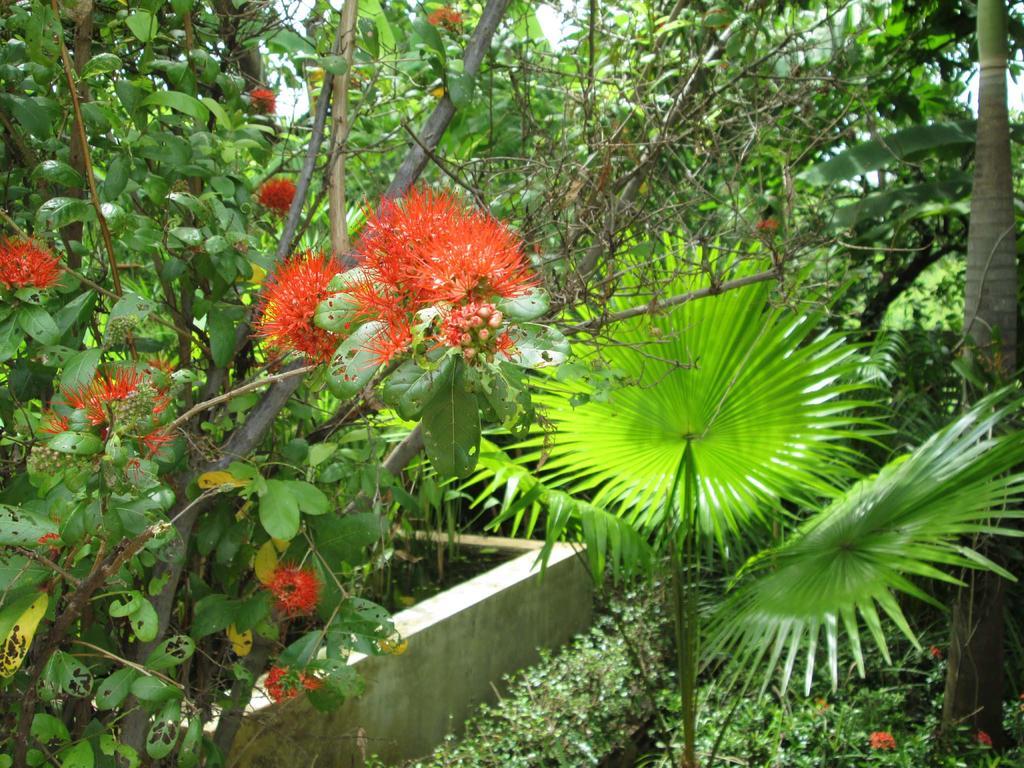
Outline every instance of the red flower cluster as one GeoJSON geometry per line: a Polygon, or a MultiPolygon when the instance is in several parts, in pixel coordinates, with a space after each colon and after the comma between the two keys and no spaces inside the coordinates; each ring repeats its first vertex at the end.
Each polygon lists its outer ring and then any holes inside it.
{"type": "Polygon", "coordinates": [[[871,733],[869,739],[870,747],[875,750],[892,750],[896,749],[896,742],[891,733],[883,731],[871,733]]]}
{"type": "Polygon", "coordinates": [[[37,544],[44,545],[50,542],[55,542],[60,540],[60,536],[56,533],[51,532],[43,535],[37,539],[37,544]]]}
{"type": "MultiPolygon", "coordinates": [[[[150,456],[157,454],[165,445],[173,440],[173,436],[161,427],[152,430],[151,417],[161,415],[169,405],[169,398],[166,392],[155,386],[148,371],[125,367],[109,373],[97,373],[90,383],[71,389],[63,389],[62,393],[65,403],[72,408],[83,410],[89,423],[97,427],[108,424],[110,412],[118,412],[118,423],[127,425],[130,430],[148,430],[138,438],[147,449],[150,456]]],[[[70,420],[66,417],[51,411],[40,431],[52,434],[59,434],[70,429],[70,420]]]]}
{"type": "Polygon", "coordinates": [[[507,332],[499,333],[503,320],[503,315],[491,303],[471,301],[465,305],[454,307],[447,315],[442,323],[440,336],[448,346],[462,349],[465,360],[472,360],[482,353],[489,359],[493,359],[496,352],[510,350],[514,344],[507,332]]]}
{"type": "Polygon", "coordinates": [[[265,681],[265,686],[268,694],[274,702],[278,703],[297,697],[301,689],[309,691],[316,690],[322,685],[322,681],[311,675],[299,672],[294,673],[290,672],[288,667],[273,666],[269,671],[265,681]]]}
{"type": "Polygon", "coordinates": [[[982,730],[978,730],[975,736],[977,742],[982,745],[991,747],[993,743],[990,735],[986,731],[982,730]]]}
{"type": "MultiPolygon", "coordinates": [[[[140,388],[151,383],[149,375],[134,368],[122,368],[110,374],[98,372],[90,383],[73,389],[62,390],[65,401],[72,408],[85,410],[87,418],[92,425],[99,426],[105,424],[109,418],[107,408],[117,402],[125,401],[139,393],[140,388]]],[[[166,409],[168,402],[167,394],[157,391],[154,400],[145,406],[154,414],[160,414],[166,409]]],[[[67,429],[67,420],[57,415],[57,423],[52,420],[46,431],[55,433],[67,429]],[[62,428],[54,430],[58,425],[62,428]]]]}
{"type": "Polygon", "coordinates": [[[942,660],[943,656],[941,649],[934,645],[929,648],[929,653],[932,658],[938,660],[942,660]]]}
{"type": "Polygon", "coordinates": [[[329,296],[328,283],[341,269],[339,264],[322,253],[307,252],[301,256],[296,256],[282,263],[266,281],[266,287],[260,303],[257,333],[267,339],[272,346],[280,350],[300,352],[315,362],[325,362],[330,359],[340,340],[338,336],[314,325],[313,320],[318,304],[329,296]]]}
{"type": "Polygon", "coordinates": [[[281,217],[287,216],[296,193],[296,185],[288,179],[278,178],[268,180],[261,185],[258,191],[258,202],[264,207],[281,217]]]}
{"type": "Polygon", "coordinates": [[[276,599],[276,608],[287,616],[308,615],[314,611],[318,601],[321,584],[316,574],[311,570],[292,565],[283,565],[276,568],[267,587],[276,599]]]}
{"type": "Polygon", "coordinates": [[[267,115],[274,115],[276,110],[276,95],[274,91],[264,88],[254,88],[249,94],[251,105],[256,112],[267,115]]]}
{"type": "Polygon", "coordinates": [[[463,348],[464,325],[475,315],[481,319],[476,328],[487,326],[492,346],[503,336],[501,320],[491,325],[493,317],[502,317],[493,308],[494,300],[522,296],[537,282],[527,266],[520,239],[504,224],[485,213],[467,208],[450,194],[413,189],[402,201],[384,200],[377,212],[370,214],[356,253],[364,275],[349,290],[363,319],[381,321],[385,329],[370,345],[381,363],[408,349],[418,312],[432,307],[439,310],[441,323],[432,336],[437,343],[463,348]],[[487,318],[477,314],[481,311],[488,312],[487,318]]]}
{"type": "Polygon", "coordinates": [[[26,287],[45,289],[52,287],[59,279],[62,271],[59,261],[47,250],[33,241],[25,239],[6,240],[0,238],[0,285],[9,290],[15,290],[26,287]]]}
{"type": "Polygon", "coordinates": [[[760,232],[776,232],[779,227],[779,223],[776,219],[769,218],[759,220],[756,224],[755,229],[760,232]]]}
{"type": "Polygon", "coordinates": [[[434,26],[442,26],[452,31],[457,31],[461,29],[463,22],[462,14],[449,6],[445,6],[430,13],[427,19],[428,23],[434,26]]]}

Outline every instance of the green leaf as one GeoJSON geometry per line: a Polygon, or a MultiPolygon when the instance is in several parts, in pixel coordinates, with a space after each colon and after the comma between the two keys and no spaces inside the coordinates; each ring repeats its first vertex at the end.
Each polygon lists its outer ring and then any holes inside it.
{"type": "Polygon", "coordinates": [[[23,336],[18,330],[19,324],[14,316],[0,323],[0,362],[6,361],[16,354],[23,340],[23,336]]]}
{"type": "Polygon", "coordinates": [[[797,176],[812,185],[821,186],[849,179],[940,148],[973,145],[975,141],[975,133],[973,123],[947,123],[915,126],[857,145],[824,162],[815,165],[797,176]]]}
{"type": "Polygon", "coordinates": [[[207,330],[210,336],[210,346],[214,363],[220,367],[227,367],[233,358],[235,349],[235,323],[229,313],[217,308],[207,314],[207,330]]]}
{"type": "Polygon", "coordinates": [[[61,720],[47,713],[37,712],[33,717],[30,730],[31,737],[47,745],[52,749],[54,742],[60,743],[68,741],[70,737],[68,730],[61,720]]]}
{"type": "Polygon", "coordinates": [[[133,681],[130,686],[130,693],[143,702],[152,703],[158,703],[182,697],[182,693],[179,689],[154,676],[140,676],[133,681]]]}
{"type": "Polygon", "coordinates": [[[225,629],[236,620],[237,605],[224,594],[213,594],[200,599],[195,605],[194,618],[190,628],[190,634],[193,638],[198,639],[225,629]]]}
{"type": "Polygon", "coordinates": [[[402,419],[414,420],[420,417],[426,405],[436,395],[438,388],[451,373],[454,357],[446,356],[437,368],[425,370],[411,360],[404,363],[393,373],[388,378],[382,390],[382,397],[384,402],[396,408],[402,419]]]}
{"type": "Polygon", "coordinates": [[[214,116],[218,125],[222,128],[229,131],[233,130],[234,126],[228,114],[221,104],[211,97],[202,97],[200,100],[203,105],[205,105],[214,116]]]}
{"type": "Polygon", "coordinates": [[[140,673],[132,668],[122,668],[109,675],[98,687],[96,695],[96,704],[102,710],[109,710],[118,707],[127,696],[133,683],[139,677],[140,673]]]}
{"type": "Polygon", "coordinates": [[[329,365],[327,375],[327,383],[333,393],[340,398],[349,398],[360,392],[373,376],[379,367],[375,354],[369,347],[370,342],[379,335],[386,332],[383,323],[373,321],[360,326],[344,341],[340,344],[329,365]]]}
{"type": "Polygon", "coordinates": [[[149,600],[143,598],[137,611],[136,611],[129,616],[129,623],[136,638],[141,642],[150,642],[156,638],[158,631],[158,617],[155,610],[149,600]]]}
{"type": "Polygon", "coordinates": [[[108,73],[116,70],[122,66],[122,60],[117,56],[108,52],[103,52],[93,56],[86,65],[81,74],[82,79],[108,73]]]}
{"type": "Polygon", "coordinates": [[[519,366],[534,369],[557,366],[564,362],[570,353],[570,347],[566,338],[558,331],[552,327],[529,323],[524,323],[511,329],[509,333],[515,345],[511,353],[510,362],[519,366]]]}
{"type": "Polygon", "coordinates": [[[446,52],[444,43],[437,29],[426,20],[421,18],[414,20],[413,25],[414,30],[418,38],[441,59],[442,63],[446,60],[446,52]]]}
{"type": "Polygon", "coordinates": [[[129,616],[139,610],[144,600],[142,593],[137,590],[130,590],[124,597],[127,599],[119,599],[112,601],[107,611],[111,617],[120,618],[129,616]]]}
{"type": "Polygon", "coordinates": [[[823,632],[829,649],[829,673],[834,688],[839,674],[834,660],[840,624],[863,676],[865,672],[860,647],[858,615],[885,657],[889,658],[879,617],[880,609],[915,646],[919,643],[895,597],[900,593],[935,603],[919,582],[924,578],[958,584],[951,574],[961,569],[984,569],[999,573],[1003,570],[960,544],[981,533],[1021,534],[1014,527],[996,527],[991,518],[1021,519],[1024,505],[1024,431],[992,436],[1024,407],[1020,393],[1010,388],[988,395],[909,454],[889,462],[876,475],[860,480],[830,504],[823,505],[782,544],[751,559],[736,578],[740,582],[716,608],[709,625],[712,653],[730,661],[734,675],[749,677],[763,670],[766,687],[784,650],[787,658],[780,685],[784,691],[796,656],[803,650],[807,660],[804,688],[810,688],[815,664],[815,648],[823,632]]]}
{"type": "Polygon", "coordinates": [[[93,679],[90,670],[71,654],[56,650],[47,665],[48,671],[62,691],[74,697],[80,698],[89,696],[92,690],[93,679]]]}
{"type": "Polygon", "coordinates": [[[333,333],[346,333],[349,329],[353,320],[356,316],[358,308],[356,303],[348,293],[336,293],[319,303],[316,309],[313,320],[314,324],[333,333]]]}
{"type": "Polygon", "coordinates": [[[522,296],[514,298],[502,299],[497,303],[497,307],[507,319],[516,322],[524,322],[533,320],[543,315],[549,309],[550,301],[547,293],[543,289],[535,288],[522,296]]]}
{"type": "Polygon", "coordinates": [[[55,232],[75,222],[85,221],[92,216],[93,210],[89,203],[82,199],[69,197],[58,197],[48,200],[38,208],[35,219],[37,230],[55,232]]]}
{"type": "Polygon", "coordinates": [[[336,709],[349,698],[360,695],[365,687],[364,681],[352,666],[342,659],[324,659],[312,662],[308,668],[319,672],[320,686],[306,694],[310,702],[318,711],[327,712],[336,709]]]}
{"type": "Polygon", "coordinates": [[[76,743],[58,755],[61,768],[94,768],[95,762],[95,758],[91,743],[87,740],[83,740],[76,743]]]}
{"type": "Polygon", "coordinates": [[[299,509],[303,513],[316,516],[327,514],[331,508],[330,500],[319,488],[307,482],[294,480],[283,481],[294,499],[299,509]]]}
{"type": "Polygon", "coordinates": [[[475,76],[467,73],[455,74],[450,73],[448,77],[448,93],[454,105],[460,109],[465,109],[471,105],[475,84],[475,76]]]}
{"type": "Polygon", "coordinates": [[[18,322],[24,331],[30,336],[41,343],[47,345],[52,345],[57,343],[61,335],[59,328],[47,311],[38,305],[23,305],[17,309],[18,322]]]}
{"type": "Polygon", "coordinates": [[[60,389],[65,390],[73,390],[92,381],[103,350],[96,348],[83,350],[75,353],[65,362],[60,379],[60,389]]]}
{"type": "Polygon", "coordinates": [[[148,669],[160,671],[172,668],[182,663],[193,655],[195,649],[195,645],[192,639],[186,635],[175,635],[162,642],[157,648],[152,651],[145,661],[145,665],[148,669]]]}
{"type": "Polygon", "coordinates": [[[103,448],[103,440],[98,436],[90,433],[71,431],[66,431],[55,435],[47,442],[47,446],[62,453],[87,456],[99,453],[103,448]]]}
{"type": "Polygon", "coordinates": [[[180,733],[180,723],[181,717],[180,704],[174,700],[168,704],[156,718],[147,735],[146,742],[146,752],[152,758],[158,760],[168,756],[177,743],[180,733]]]}
{"type": "Polygon", "coordinates": [[[148,43],[155,37],[158,31],[158,25],[157,20],[153,14],[145,10],[135,10],[126,18],[126,23],[134,36],[142,43],[148,43]]]}
{"type": "Polygon", "coordinates": [[[287,482],[275,479],[268,479],[266,483],[266,490],[259,498],[259,515],[261,523],[264,529],[271,537],[289,541],[298,533],[300,524],[300,514],[297,499],[293,495],[287,482]]]}
{"type": "Polygon", "coordinates": [[[448,374],[438,383],[436,394],[426,406],[421,424],[423,433],[425,451],[436,471],[443,477],[465,477],[475,468],[478,457],[480,438],[480,424],[479,409],[476,396],[463,388],[463,364],[458,363],[451,366],[448,374]]]}
{"type": "Polygon", "coordinates": [[[367,560],[367,548],[379,540],[386,530],[387,524],[385,519],[375,513],[367,512],[340,517],[331,515],[316,518],[310,524],[314,532],[317,548],[332,565],[347,563],[353,566],[358,566],[367,560]]]}
{"type": "Polygon", "coordinates": [[[18,546],[35,545],[41,537],[47,534],[57,532],[57,525],[48,518],[26,509],[0,504],[0,545],[7,546],[18,546]]]}
{"type": "Polygon", "coordinates": [[[130,291],[126,291],[113,307],[108,317],[105,333],[105,340],[109,341],[111,321],[124,319],[129,320],[136,324],[140,323],[154,310],[156,305],[150,300],[130,291]]]}
{"type": "Polygon", "coordinates": [[[193,96],[177,91],[156,91],[142,100],[142,106],[157,106],[166,107],[189,116],[203,123],[209,119],[209,110],[203,103],[193,96]]]}
{"type": "Polygon", "coordinates": [[[174,227],[168,233],[177,240],[187,246],[198,246],[202,244],[204,238],[201,230],[194,227],[174,227]]]}
{"type": "Polygon", "coordinates": [[[84,180],[80,173],[66,163],[56,160],[48,160],[41,162],[33,171],[30,177],[34,180],[42,179],[47,182],[61,185],[70,188],[78,189],[83,187],[84,180]]]}
{"type": "Polygon", "coordinates": [[[332,55],[328,56],[320,57],[317,61],[320,67],[336,76],[344,75],[348,70],[347,62],[343,56],[332,55]]]}

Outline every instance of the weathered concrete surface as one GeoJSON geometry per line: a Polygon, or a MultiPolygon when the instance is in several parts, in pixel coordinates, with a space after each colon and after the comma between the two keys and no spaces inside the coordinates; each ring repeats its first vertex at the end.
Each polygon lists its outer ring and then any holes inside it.
{"type": "Polygon", "coordinates": [[[537,647],[555,648],[590,626],[592,615],[592,582],[586,567],[570,545],[557,545],[542,578],[534,550],[393,616],[397,629],[410,643],[403,656],[357,657],[350,659],[366,682],[366,693],[332,713],[317,713],[303,697],[277,706],[262,698],[254,698],[253,710],[244,720],[228,764],[232,768],[280,768],[284,766],[327,768],[360,768],[366,755],[376,754],[393,763],[427,754],[450,732],[461,733],[463,722],[481,702],[494,702],[502,676],[537,662],[537,647]]]}

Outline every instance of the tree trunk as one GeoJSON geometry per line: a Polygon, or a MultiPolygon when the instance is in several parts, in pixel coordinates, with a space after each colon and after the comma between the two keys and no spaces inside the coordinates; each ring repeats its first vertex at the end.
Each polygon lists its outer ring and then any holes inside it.
{"type": "MultiPolygon", "coordinates": [[[[974,343],[976,360],[999,378],[1009,375],[1016,369],[1017,285],[1016,245],[1006,88],[1007,28],[1005,0],[979,0],[977,18],[980,75],[976,150],[968,244],[964,332],[974,343]]],[[[943,711],[943,729],[948,731],[965,722],[989,735],[997,746],[1005,742],[1001,713],[1004,688],[1004,620],[1003,616],[1004,590],[1001,578],[993,573],[975,573],[955,597],[943,711]]]]}

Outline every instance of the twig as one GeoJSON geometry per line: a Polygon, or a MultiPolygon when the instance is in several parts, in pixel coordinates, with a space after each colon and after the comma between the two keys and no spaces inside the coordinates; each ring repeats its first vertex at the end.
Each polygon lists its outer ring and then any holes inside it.
{"type": "Polygon", "coordinates": [[[600,317],[561,329],[565,333],[580,333],[593,331],[605,325],[645,314],[653,314],[660,310],[675,306],[697,299],[718,294],[748,285],[779,278],[780,274],[777,268],[739,278],[715,285],[671,297],[600,317]]]}
{"type": "Polygon", "coordinates": [[[247,392],[293,377],[303,375],[315,369],[317,365],[308,365],[292,369],[247,383],[227,392],[197,404],[179,416],[164,428],[167,432],[177,428],[199,413],[247,392]]]}
{"type": "Polygon", "coordinates": [[[479,208],[486,211],[488,207],[481,193],[466,181],[431,149],[425,144],[409,126],[407,122],[403,119],[401,126],[434,164],[446,175],[459,185],[470,193],[479,208]]]}
{"type": "MultiPolygon", "coordinates": [[[[122,291],[118,266],[108,225],[102,211],[94,176],[89,146],[74,78],[69,54],[63,39],[63,27],[61,26],[57,38],[60,48],[63,66],[70,93],[76,125],[82,147],[85,170],[91,198],[97,217],[108,258],[115,294],[120,298],[122,291]]],[[[57,0],[51,0],[51,7],[56,18],[60,20],[60,11],[57,0]]]]}
{"type": "Polygon", "coordinates": [[[15,551],[39,563],[52,570],[76,587],[80,585],[80,580],[55,562],[48,558],[30,549],[23,547],[17,547],[15,551]]]}

